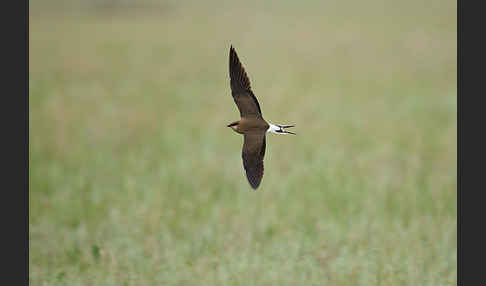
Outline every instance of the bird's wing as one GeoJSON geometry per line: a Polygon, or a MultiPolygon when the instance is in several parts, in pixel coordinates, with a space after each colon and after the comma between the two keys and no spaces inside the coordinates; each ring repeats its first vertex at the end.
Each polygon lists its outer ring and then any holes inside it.
{"type": "Polygon", "coordinates": [[[260,184],[263,176],[264,170],[263,158],[264,158],[266,146],[265,131],[252,131],[244,134],[244,141],[242,153],[243,165],[246,172],[246,176],[251,187],[256,190],[260,184]]]}
{"type": "Polygon", "coordinates": [[[261,110],[258,102],[255,96],[251,90],[250,82],[246,73],[242,65],[239,60],[235,50],[231,45],[229,56],[229,64],[230,84],[234,100],[240,112],[240,117],[261,117],[261,110]]]}

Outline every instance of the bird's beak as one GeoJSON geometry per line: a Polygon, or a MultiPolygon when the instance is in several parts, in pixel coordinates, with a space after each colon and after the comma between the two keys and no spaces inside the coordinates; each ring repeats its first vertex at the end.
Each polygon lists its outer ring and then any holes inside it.
{"type": "Polygon", "coordinates": [[[288,128],[295,127],[295,125],[278,125],[280,128],[280,132],[283,133],[291,134],[295,135],[297,134],[290,131],[285,130],[285,128],[288,128]]]}

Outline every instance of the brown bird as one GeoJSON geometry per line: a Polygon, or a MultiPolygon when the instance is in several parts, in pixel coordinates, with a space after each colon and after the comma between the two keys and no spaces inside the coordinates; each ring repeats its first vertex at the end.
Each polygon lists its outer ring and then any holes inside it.
{"type": "Polygon", "coordinates": [[[230,84],[233,98],[240,112],[241,119],[226,125],[236,132],[244,135],[244,141],[242,151],[243,166],[246,172],[246,176],[251,187],[256,190],[260,184],[263,176],[264,170],[263,159],[265,154],[266,144],[265,133],[286,134],[296,134],[283,129],[293,127],[295,125],[276,125],[266,122],[263,118],[259,104],[251,89],[248,77],[236,53],[235,49],[231,45],[229,56],[229,66],[230,84]]]}

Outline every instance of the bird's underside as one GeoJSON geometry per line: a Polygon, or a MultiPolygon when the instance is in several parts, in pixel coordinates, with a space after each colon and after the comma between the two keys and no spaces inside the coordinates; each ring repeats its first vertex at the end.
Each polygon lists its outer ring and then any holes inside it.
{"type": "Polygon", "coordinates": [[[294,134],[283,129],[286,126],[279,126],[267,123],[263,118],[259,104],[251,89],[250,82],[246,73],[233,47],[231,45],[229,56],[229,64],[230,84],[233,98],[239,110],[241,119],[228,125],[228,127],[232,127],[234,131],[244,135],[244,141],[242,151],[243,164],[248,181],[252,188],[256,190],[260,184],[263,176],[264,170],[263,159],[265,154],[266,142],[265,134],[269,131],[281,134],[287,133],[294,134]]]}

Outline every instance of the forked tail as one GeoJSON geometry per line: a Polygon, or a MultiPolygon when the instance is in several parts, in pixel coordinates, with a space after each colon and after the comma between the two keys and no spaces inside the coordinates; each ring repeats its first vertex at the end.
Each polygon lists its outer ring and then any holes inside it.
{"type": "Polygon", "coordinates": [[[297,134],[290,131],[285,130],[285,128],[288,128],[295,127],[295,125],[275,125],[270,123],[267,132],[278,134],[291,134],[295,135],[297,134]]]}

